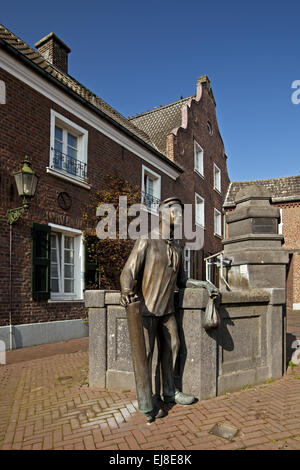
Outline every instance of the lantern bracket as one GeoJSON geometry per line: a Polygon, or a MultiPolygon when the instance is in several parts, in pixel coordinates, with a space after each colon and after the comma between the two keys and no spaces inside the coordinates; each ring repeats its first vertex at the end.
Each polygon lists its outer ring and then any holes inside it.
{"type": "Polygon", "coordinates": [[[27,211],[29,207],[29,203],[24,201],[23,206],[17,208],[11,209],[8,212],[8,221],[9,225],[11,225],[16,222],[17,222],[20,217],[27,211]]]}

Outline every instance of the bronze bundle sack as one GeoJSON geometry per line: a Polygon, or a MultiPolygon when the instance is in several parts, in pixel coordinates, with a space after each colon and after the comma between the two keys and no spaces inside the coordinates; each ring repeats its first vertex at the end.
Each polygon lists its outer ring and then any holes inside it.
{"type": "Polygon", "coordinates": [[[202,325],[205,330],[216,328],[220,325],[220,318],[217,307],[217,296],[213,296],[209,298],[204,315],[202,325]]]}

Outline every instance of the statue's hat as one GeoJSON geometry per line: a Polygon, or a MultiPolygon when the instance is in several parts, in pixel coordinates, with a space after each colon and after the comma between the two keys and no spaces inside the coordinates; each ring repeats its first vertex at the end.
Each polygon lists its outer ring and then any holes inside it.
{"type": "Polygon", "coordinates": [[[184,206],[180,199],[181,198],[175,197],[170,197],[160,202],[159,207],[160,209],[163,206],[171,206],[175,204],[179,204],[183,209],[184,206]]]}

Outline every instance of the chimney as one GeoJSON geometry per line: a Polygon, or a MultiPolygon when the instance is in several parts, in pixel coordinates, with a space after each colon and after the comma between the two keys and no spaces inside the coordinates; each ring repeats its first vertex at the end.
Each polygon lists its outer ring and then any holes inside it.
{"type": "Polygon", "coordinates": [[[71,51],[69,47],[60,39],[52,32],[37,42],[35,46],[40,54],[47,60],[64,73],[68,74],[68,55],[71,51]]]}

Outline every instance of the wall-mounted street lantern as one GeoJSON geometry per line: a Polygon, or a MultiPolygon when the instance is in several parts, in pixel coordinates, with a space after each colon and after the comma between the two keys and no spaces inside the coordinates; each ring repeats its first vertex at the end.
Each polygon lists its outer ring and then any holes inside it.
{"type": "Polygon", "coordinates": [[[14,173],[15,180],[19,196],[23,199],[23,206],[8,210],[8,222],[10,227],[9,234],[10,232],[9,253],[9,348],[13,349],[13,336],[12,313],[13,290],[12,285],[12,240],[13,242],[12,228],[13,224],[28,210],[30,200],[35,194],[38,181],[38,177],[32,169],[31,164],[27,156],[25,156],[22,169],[14,173]]]}
{"type": "Polygon", "coordinates": [[[8,210],[8,223],[11,225],[19,219],[21,215],[27,211],[29,206],[29,201],[35,194],[38,181],[38,177],[32,169],[31,164],[27,156],[25,156],[22,169],[14,173],[14,176],[19,196],[23,198],[23,205],[20,207],[8,210]]]}

